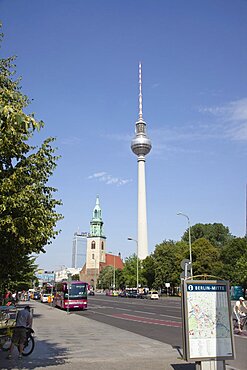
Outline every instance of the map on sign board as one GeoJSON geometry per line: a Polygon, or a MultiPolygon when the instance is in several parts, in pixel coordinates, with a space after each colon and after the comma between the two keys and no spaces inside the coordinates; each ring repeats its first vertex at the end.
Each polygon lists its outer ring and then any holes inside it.
{"type": "Polygon", "coordinates": [[[187,282],[186,287],[186,300],[185,300],[187,316],[187,346],[190,359],[207,358],[228,358],[233,356],[232,331],[229,310],[229,297],[226,283],[221,284],[206,282],[187,282]]]}

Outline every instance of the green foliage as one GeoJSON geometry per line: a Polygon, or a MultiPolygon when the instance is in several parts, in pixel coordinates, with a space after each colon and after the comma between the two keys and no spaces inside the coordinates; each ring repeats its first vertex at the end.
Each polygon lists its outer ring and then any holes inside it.
{"type": "Polygon", "coordinates": [[[107,266],[103,268],[99,275],[98,280],[98,284],[101,289],[109,289],[112,287],[113,281],[114,268],[111,266],[107,266]]]}
{"type": "MultiPolygon", "coordinates": [[[[124,267],[122,271],[122,275],[125,287],[136,287],[137,285],[137,257],[135,254],[125,259],[124,267]]],[[[142,261],[138,260],[138,275],[139,275],[138,279],[138,283],[142,285],[146,285],[146,280],[143,275],[141,262],[142,261]]]]}
{"type": "Polygon", "coordinates": [[[180,264],[186,253],[188,246],[184,243],[177,243],[171,240],[169,240],[162,243],[156,246],[153,256],[154,258],[155,275],[155,279],[153,287],[157,289],[161,288],[162,290],[165,286],[165,283],[171,283],[172,286],[179,284],[179,279],[181,271],[180,264]]]}
{"type": "Polygon", "coordinates": [[[29,104],[29,99],[21,93],[20,80],[12,80],[15,73],[14,56],[6,59],[0,59],[0,243],[1,253],[0,290],[4,286],[8,286],[19,278],[20,263],[28,265],[29,256],[33,253],[45,252],[44,246],[51,243],[58,233],[55,229],[57,222],[63,217],[54,209],[62,203],[52,197],[56,190],[47,184],[55,168],[58,157],[54,155],[54,150],[52,146],[53,138],[46,139],[39,148],[31,146],[29,142],[35,132],[43,128],[43,122],[35,119],[33,114],[28,114],[23,111],[29,104]]]}
{"type": "Polygon", "coordinates": [[[220,258],[220,254],[219,249],[212,245],[208,240],[204,238],[200,238],[195,241],[192,245],[193,276],[200,275],[204,274],[217,276],[219,272],[222,265],[220,258]]]}
{"type": "Polygon", "coordinates": [[[75,281],[79,281],[80,279],[79,274],[74,274],[73,276],[72,274],[71,280],[75,281]]]}
{"type": "MultiPolygon", "coordinates": [[[[203,238],[207,239],[211,244],[217,246],[221,247],[225,245],[228,241],[232,239],[232,236],[229,231],[229,228],[220,223],[208,224],[203,224],[199,223],[194,225],[190,228],[191,234],[191,241],[192,243],[198,239],[203,238]]],[[[189,238],[189,235],[188,228],[182,237],[182,240],[188,242],[189,238]]]]}
{"type": "MultiPolygon", "coordinates": [[[[247,284],[247,242],[246,238],[236,238],[232,237],[227,228],[223,226],[216,226],[216,230],[221,230],[216,238],[216,233],[207,233],[208,237],[214,240],[215,244],[211,243],[207,238],[202,237],[195,240],[192,244],[193,275],[211,275],[228,280],[234,285],[241,285],[246,288],[247,284]]],[[[185,258],[189,259],[189,243],[183,240],[178,242],[168,240],[156,245],[154,252],[144,260],[139,262],[139,282],[142,286],[147,286],[151,289],[165,289],[165,283],[170,283],[172,289],[180,285],[180,275],[182,271],[181,262],[185,258]]],[[[131,287],[136,287],[137,261],[135,254],[126,259],[121,278],[121,282],[122,286],[131,287]]],[[[199,236],[199,232],[195,235],[199,236]]],[[[203,230],[203,227],[198,228],[203,230]]]]}
{"type": "Polygon", "coordinates": [[[28,289],[33,287],[33,282],[35,282],[36,281],[35,272],[37,270],[37,266],[35,263],[35,258],[30,256],[22,255],[18,261],[16,263],[16,268],[13,272],[12,277],[11,283],[10,281],[8,288],[13,292],[14,291],[28,290],[28,289]]]}
{"type": "Polygon", "coordinates": [[[247,266],[247,242],[246,238],[233,238],[221,251],[221,259],[223,263],[222,271],[222,275],[228,280],[230,280],[233,285],[242,285],[247,288],[247,280],[246,276],[247,266]]]}
{"type": "Polygon", "coordinates": [[[146,281],[147,282],[147,286],[150,290],[152,288],[155,280],[155,260],[152,254],[151,255],[146,257],[147,258],[142,261],[142,268],[143,266],[142,273],[143,277],[146,281]]]}

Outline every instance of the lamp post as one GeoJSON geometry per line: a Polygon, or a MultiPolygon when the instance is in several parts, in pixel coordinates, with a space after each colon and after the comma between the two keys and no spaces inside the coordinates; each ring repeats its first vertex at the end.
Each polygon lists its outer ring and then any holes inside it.
{"type": "Polygon", "coordinates": [[[115,255],[111,252],[108,253],[113,255],[113,262],[114,264],[113,269],[114,267],[113,272],[113,288],[115,291],[116,283],[116,278],[115,274],[116,270],[115,265],[115,255]]]}
{"type": "Polygon", "coordinates": [[[72,274],[69,272],[67,273],[68,281],[68,286],[67,284],[68,288],[68,299],[67,310],[67,314],[69,314],[69,307],[70,293],[69,295],[70,286],[71,278],[72,274]]]}
{"type": "Polygon", "coordinates": [[[193,277],[192,261],[192,255],[191,240],[191,235],[190,224],[190,220],[188,216],[189,215],[187,215],[183,213],[180,212],[176,214],[179,215],[183,216],[187,218],[188,224],[189,240],[189,252],[190,256],[189,260],[190,258],[191,272],[191,277],[193,277]]]}
{"type": "Polygon", "coordinates": [[[94,258],[94,264],[95,266],[94,271],[94,294],[96,291],[96,258],[94,258]]]}
{"type": "Polygon", "coordinates": [[[128,240],[136,242],[137,256],[137,265],[136,269],[137,285],[137,291],[139,287],[139,268],[138,264],[139,265],[138,250],[138,241],[130,237],[128,237],[128,240]]]}

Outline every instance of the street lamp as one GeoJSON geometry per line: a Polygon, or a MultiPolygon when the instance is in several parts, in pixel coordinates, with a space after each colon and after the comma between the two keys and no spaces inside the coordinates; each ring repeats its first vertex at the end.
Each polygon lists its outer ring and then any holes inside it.
{"type": "Polygon", "coordinates": [[[71,278],[72,274],[69,272],[67,272],[68,284],[67,283],[68,291],[68,297],[67,310],[67,314],[69,314],[69,307],[70,293],[69,295],[70,286],[71,278]]]}
{"type": "Polygon", "coordinates": [[[137,265],[136,269],[137,283],[137,291],[139,287],[139,280],[138,282],[139,278],[139,268],[138,264],[139,266],[138,251],[138,241],[130,237],[128,237],[129,242],[130,241],[132,241],[136,242],[137,256],[137,265]]]}
{"type": "Polygon", "coordinates": [[[96,281],[97,277],[96,274],[97,276],[96,271],[96,258],[92,258],[94,259],[94,267],[95,265],[94,272],[94,293],[96,293],[96,281]]]}
{"type": "Polygon", "coordinates": [[[115,285],[116,281],[115,276],[115,269],[116,271],[115,266],[115,255],[111,252],[108,253],[113,255],[113,262],[114,260],[113,264],[114,262],[113,278],[113,288],[115,291],[115,285]]]}
{"type": "Polygon", "coordinates": [[[183,216],[187,218],[188,224],[189,240],[189,251],[190,257],[191,273],[191,277],[193,277],[192,261],[192,255],[191,240],[190,222],[190,220],[188,216],[189,215],[187,215],[183,213],[180,212],[176,214],[179,215],[183,216]]]}

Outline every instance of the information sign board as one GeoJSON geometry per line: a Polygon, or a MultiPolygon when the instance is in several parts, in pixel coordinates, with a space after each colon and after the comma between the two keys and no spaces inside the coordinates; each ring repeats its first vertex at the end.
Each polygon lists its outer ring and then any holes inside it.
{"type": "Polygon", "coordinates": [[[215,359],[220,360],[234,358],[234,354],[233,331],[232,327],[229,285],[228,281],[214,280],[192,280],[188,279],[183,281],[183,295],[182,299],[183,305],[183,327],[184,357],[187,361],[190,360],[199,361],[215,359]]]}

